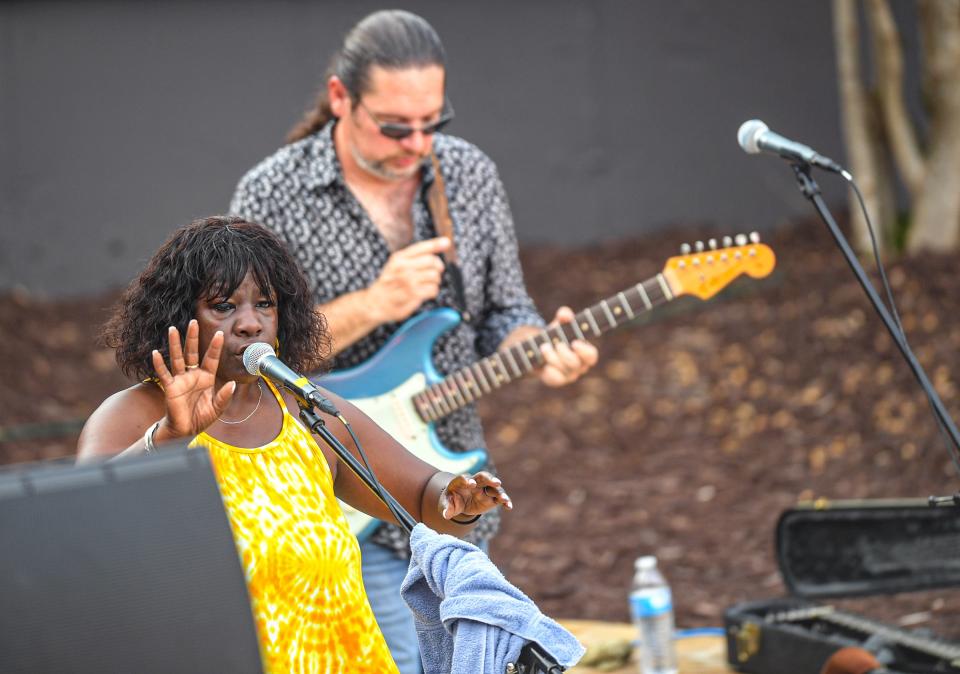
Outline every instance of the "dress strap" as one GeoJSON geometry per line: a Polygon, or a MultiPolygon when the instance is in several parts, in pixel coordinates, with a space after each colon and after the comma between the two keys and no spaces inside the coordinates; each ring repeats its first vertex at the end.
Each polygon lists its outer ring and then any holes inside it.
{"type": "Polygon", "coordinates": [[[288,410],[282,395],[280,394],[278,390],[273,384],[268,377],[261,377],[262,381],[266,383],[270,391],[272,392],[284,414],[289,414],[288,410]]]}

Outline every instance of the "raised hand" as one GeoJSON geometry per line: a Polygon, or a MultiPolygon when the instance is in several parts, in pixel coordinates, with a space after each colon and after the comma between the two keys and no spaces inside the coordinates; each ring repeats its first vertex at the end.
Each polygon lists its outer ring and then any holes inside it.
{"type": "Polygon", "coordinates": [[[488,472],[482,471],[471,476],[464,474],[456,477],[449,483],[441,496],[442,515],[446,520],[460,515],[472,516],[481,514],[499,505],[509,510],[513,508],[511,499],[502,487],[501,480],[488,472]]]}
{"type": "Polygon", "coordinates": [[[152,354],[153,365],[164,393],[166,405],[166,415],[155,435],[155,440],[159,442],[176,438],[195,436],[210,426],[227,407],[236,388],[236,382],[228,382],[215,391],[216,376],[224,340],[223,332],[219,331],[213,336],[201,363],[199,361],[199,327],[196,320],[191,320],[187,329],[185,344],[181,345],[181,337],[176,327],[171,326],[168,331],[170,362],[169,370],[159,350],[154,350],[152,354]]]}
{"type": "Polygon", "coordinates": [[[367,290],[370,308],[380,323],[394,322],[404,320],[414,313],[424,301],[434,298],[438,295],[444,264],[436,255],[449,249],[452,243],[446,238],[435,238],[412,244],[391,254],[378,278],[367,290]]]}

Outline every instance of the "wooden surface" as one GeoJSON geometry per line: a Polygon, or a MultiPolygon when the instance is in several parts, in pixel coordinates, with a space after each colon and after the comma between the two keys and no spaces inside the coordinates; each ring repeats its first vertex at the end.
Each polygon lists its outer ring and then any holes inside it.
{"type": "MultiPolygon", "coordinates": [[[[706,635],[683,638],[676,640],[679,669],[679,674],[728,674],[735,671],[729,668],[726,661],[726,645],[723,636],[706,635]]],[[[562,625],[572,632],[585,647],[605,642],[634,639],[637,633],[631,624],[579,620],[561,620],[562,625]]],[[[604,672],[588,667],[575,667],[567,671],[572,674],[638,674],[639,666],[632,656],[630,662],[619,669],[604,672]]]]}

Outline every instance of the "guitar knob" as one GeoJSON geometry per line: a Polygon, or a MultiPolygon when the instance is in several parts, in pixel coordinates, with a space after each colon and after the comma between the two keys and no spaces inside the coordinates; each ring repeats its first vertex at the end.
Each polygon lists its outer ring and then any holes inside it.
{"type": "Polygon", "coordinates": [[[718,246],[715,238],[712,238],[708,240],[708,245],[711,250],[716,250],[718,246]]]}
{"type": "Polygon", "coordinates": [[[681,253],[684,255],[689,255],[691,252],[691,247],[689,243],[683,243],[681,246],[681,253]]]}
{"type": "Polygon", "coordinates": [[[722,241],[724,247],[731,247],[733,244],[733,239],[729,236],[724,236],[722,241]]]}
{"type": "Polygon", "coordinates": [[[699,240],[695,242],[695,248],[697,252],[702,252],[704,249],[704,243],[699,240]]]}
{"type": "Polygon", "coordinates": [[[742,246],[746,245],[747,241],[747,236],[743,234],[738,234],[735,238],[736,243],[738,246],[742,246]]]}
{"type": "Polygon", "coordinates": [[[758,232],[754,231],[749,234],[749,240],[753,243],[755,244],[760,242],[760,236],[758,232]]]}

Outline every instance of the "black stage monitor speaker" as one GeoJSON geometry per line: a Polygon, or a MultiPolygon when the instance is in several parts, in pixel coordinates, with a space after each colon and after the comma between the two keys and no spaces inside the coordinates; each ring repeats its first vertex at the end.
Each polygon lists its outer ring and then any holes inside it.
{"type": "Polygon", "coordinates": [[[143,673],[262,673],[261,658],[244,577],[228,521],[206,452],[179,448],[133,459],[90,465],[37,465],[0,472],[0,672],[143,673]]]}

